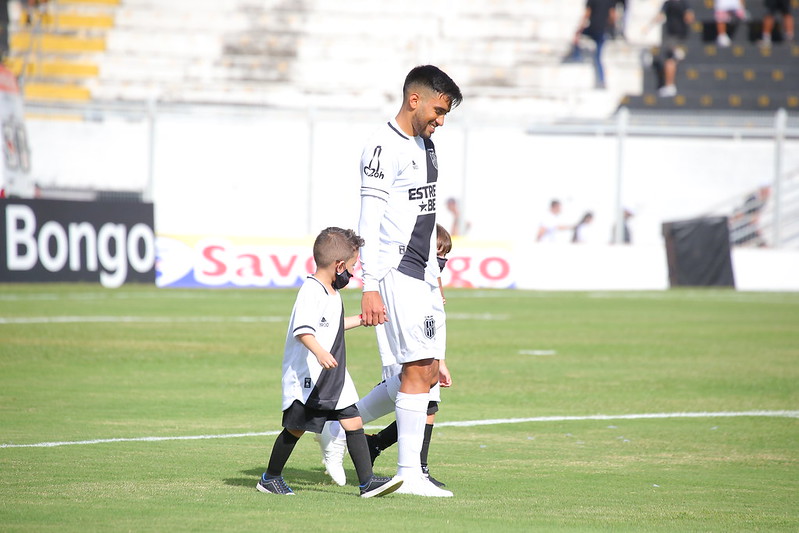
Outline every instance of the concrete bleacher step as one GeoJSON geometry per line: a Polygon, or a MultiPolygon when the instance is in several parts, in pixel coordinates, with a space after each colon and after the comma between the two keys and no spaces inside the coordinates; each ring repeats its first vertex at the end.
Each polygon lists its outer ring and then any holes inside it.
{"type": "Polygon", "coordinates": [[[10,58],[6,61],[6,65],[16,76],[52,78],[84,78],[97,77],[99,74],[99,66],[92,62],[66,61],[57,56],[49,59],[44,59],[35,62],[27,63],[20,57],[14,57],[10,58]]]}
{"type": "MultiPolygon", "coordinates": [[[[726,66],[710,65],[691,65],[678,69],[675,82],[681,90],[708,91],[727,91],[734,90],[743,91],[782,90],[799,87],[799,61],[795,64],[788,64],[783,66],[773,65],[730,65],[726,66]]],[[[644,79],[644,92],[653,92],[658,89],[654,72],[648,71],[644,79]]]]}
{"type": "Polygon", "coordinates": [[[40,82],[39,81],[25,83],[23,89],[24,99],[29,100],[52,101],[87,101],[91,99],[91,92],[86,86],[60,82],[54,83],[40,82]]]}
{"type": "Polygon", "coordinates": [[[680,110],[703,111],[773,111],[783,108],[791,112],[799,111],[799,92],[794,91],[788,92],[783,91],[779,92],[770,91],[761,93],[733,93],[721,95],[709,93],[681,93],[673,97],[660,97],[655,93],[647,93],[640,95],[628,95],[623,98],[620,105],[633,109],[644,110],[680,110]]]}
{"type": "Polygon", "coordinates": [[[10,44],[10,49],[12,53],[24,53],[30,51],[49,53],[57,52],[62,53],[101,52],[106,48],[105,38],[99,37],[83,37],[68,35],[45,34],[35,36],[29,32],[22,32],[11,35],[10,44]]]}

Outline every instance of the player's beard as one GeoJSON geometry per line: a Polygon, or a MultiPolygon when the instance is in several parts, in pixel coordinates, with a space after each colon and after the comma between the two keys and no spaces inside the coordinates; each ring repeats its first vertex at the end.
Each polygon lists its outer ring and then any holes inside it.
{"type": "Polygon", "coordinates": [[[434,121],[416,120],[419,118],[415,116],[414,121],[414,129],[417,133],[418,136],[427,139],[431,137],[432,133],[434,133],[436,125],[434,121]],[[432,128],[432,131],[429,130],[432,128]]]}

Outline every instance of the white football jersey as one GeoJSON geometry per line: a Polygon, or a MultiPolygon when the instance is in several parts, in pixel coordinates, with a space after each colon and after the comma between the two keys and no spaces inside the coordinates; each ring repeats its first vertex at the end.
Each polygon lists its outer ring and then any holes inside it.
{"type": "Polygon", "coordinates": [[[339,410],[356,403],[359,398],[353,382],[346,368],[346,351],[344,339],[344,308],[339,292],[328,293],[324,285],[310,275],[299,289],[288,327],[284,352],[282,386],[283,390],[282,409],[287,409],[296,399],[310,408],[322,410],[339,410]],[[299,341],[297,336],[306,333],[313,334],[322,347],[329,351],[339,363],[337,367],[326,370],[318,363],[316,356],[299,341]]]}
{"type": "Polygon", "coordinates": [[[377,290],[377,284],[392,267],[416,279],[424,280],[429,261],[437,268],[435,257],[436,185],[438,174],[438,165],[432,140],[407,136],[392,119],[374,132],[367,141],[361,159],[361,209],[358,234],[365,240],[360,257],[363,270],[364,290],[377,290]]]}

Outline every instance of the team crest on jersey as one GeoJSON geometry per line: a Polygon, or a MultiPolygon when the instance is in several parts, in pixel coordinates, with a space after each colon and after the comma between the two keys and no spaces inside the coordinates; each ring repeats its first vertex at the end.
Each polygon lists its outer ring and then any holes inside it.
{"type": "Polygon", "coordinates": [[[435,337],[436,329],[435,324],[435,320],[433,316],[426,316],[424,320],[424,332],[425,336],[429,339],[433,339],[435,337]]]}
{"type": "Polygon", "coordinates": [[[327,321],[325,317],[322,317],[321,321],[320,319],[319,327],[325,328],[330,326],[329,322],[327,321]]]}
{"type": "Polygon", "coordinates": [[[437,159],[437,157],[434,149],[432,148],[428,148],[427,151],[429,155],[430,160],[433,166],[436,170],[438,170],[437,159]]]}

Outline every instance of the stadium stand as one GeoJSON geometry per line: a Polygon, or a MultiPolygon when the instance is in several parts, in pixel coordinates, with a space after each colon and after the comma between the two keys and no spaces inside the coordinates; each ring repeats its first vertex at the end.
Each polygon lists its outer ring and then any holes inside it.
{"type": "Polygon", "coordinates": [[[10,54],[6,61],[11,70],[19,77],[26,100],[86,101],[92,99],[92,87],[99,75],[98,55],[105,52],[107,31],[114,25],[114,10],[121,0],[52,0],[43,4],[40,9],[29,12],[17,5],[17,16],[12,16],[10,54]]]}
{"type": "MultiPolygon", "coordinates": [[[[625,95],[620,104],[632,109],[655,110],[768,111],[784,108],[790,111],[799,109],[799,45],[794,42],[785,42],[777,27],[772,47],[763,46],[758,42],[762,33],[762,21],[765,10],[761,1],[747,2],[749,16],[746,21],[732,24],[729,29],[731,44],[728,48],[716,45],[717,32],[713,12],[713,0],[698,0],[693,3],[696,18],[686,42],[686,57],[679,65],[676,82],[678,94],[672,97],[658,97],[657,77],[653,68],[644,66],[642,95],[625,95]]],[[[647,57],[657,57],[659,49],[655,46],[647,57]]],[[[794,9],[799,8],[799,0],[793,0],[794,9]]]]}
{"type": "MultiPolygon", "coordinates": [[[[216,0],[51,0],[48,14],[40,19],[37,35],[21,16],[12,28],[12,61],[15,71],[24,74],[28,100],[165,101],[286,105],[288,98],[295,105],[375,106],[395,98],[395,81],[410,65],[432,61],[452,72],[470,93],[470,102],[503,100],[522,106],[538,101],[544,109],[588,109],[600,115],[612,112],[621,96],[641,85],[637,46],[618,39],[607,46],[608,91],[594,91],[591,64],[561,65],[584,4],[583,0],[462,0],[455,2],[436,0],[411,0],[398,4],[353,0],[345,3],[320,0],[256,0],[248,2],[220,2],[216,0]]],[[[633,12],[634,21],[649,17],[656,0],[642,0],[633,12]]]]}

